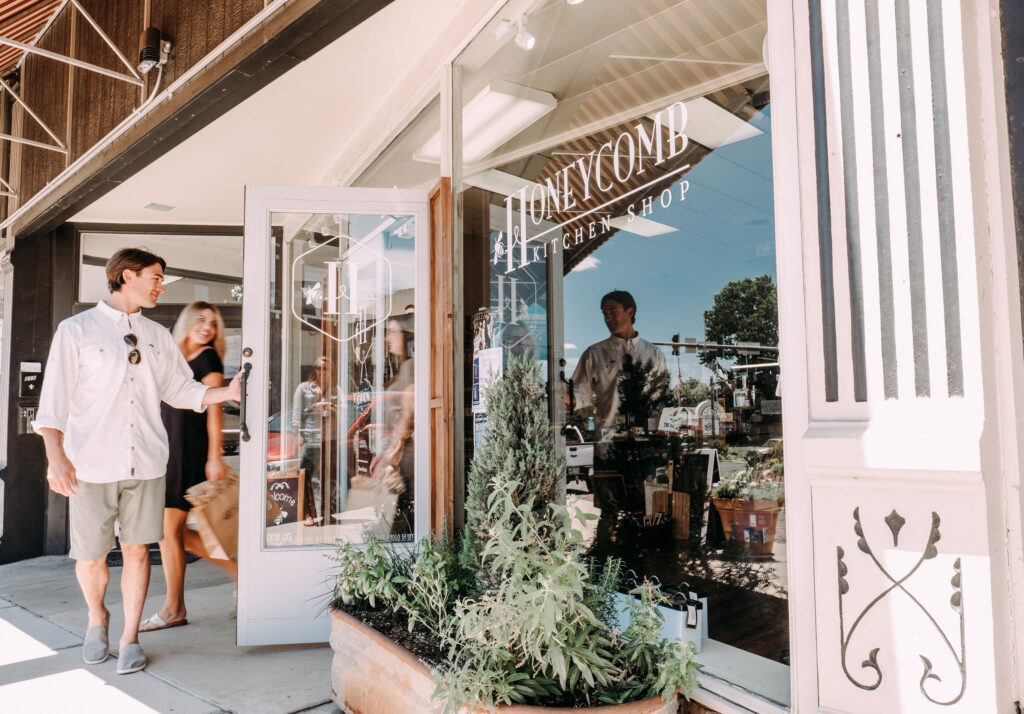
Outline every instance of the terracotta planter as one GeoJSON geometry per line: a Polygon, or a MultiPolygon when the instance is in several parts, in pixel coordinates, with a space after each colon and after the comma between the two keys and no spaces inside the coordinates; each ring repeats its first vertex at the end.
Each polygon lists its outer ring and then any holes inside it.
{"type": "MultiPolygon", "coordinates": [[[[435,687],[428,668],[411,653],[355,618],[339,610],[332,610],[332,625],[330,643],[334,653],[332,668],[332,698],[341,710],[353,714],[431,714],[438,706],[430,699],[435,687]]],[[[621,705],[578,709],[555,708],[515,705],[497,707],[500,714],[575,714],[590,711],[606,714],[674,714],[679,711],[678,696],[667,703],[659,697],[621,705]]]]}
{"type": "Polygon", "coordinates": [[[771,557],[780,506],[776,501],[764,501],[745,499],[713,498],[713,503],[721,518],[724,532],[727,538],[734,540],[743,545],[753,555],[771,557]]]}

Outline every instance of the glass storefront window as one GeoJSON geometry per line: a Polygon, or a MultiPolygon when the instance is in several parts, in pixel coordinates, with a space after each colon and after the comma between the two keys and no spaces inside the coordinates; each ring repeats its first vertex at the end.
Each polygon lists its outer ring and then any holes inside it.
{"type": "Polygon", "coordinates": [[[142,247],[164,258],[167,264],[165,286],[165,293],[161,298],[161,304],[187,304],[199,300],[219,305],[241,304],[242,298],[242,235],[154,234],[140,234],[84,232],[80,236],[80,257],[78,301],[84,303],[94,303],[109,297],[104,267],[112,253],[126,246],[142,247]]]}
{"type": "Polygon", "coordinates": [[[675,1],[652,4],[591,0],[581,4],[510,2],[456,60],[462,80],[463,163],[456,189],[461,203],[465,325],[466,463],[488,415],[480,390],[511,353],[530,353],[549,367],[552,421],[566,443],[568,503],[600,516],[586,535],[594,556],[618,555],[636,575],[657,578],[668,591],[706,597],[707,637],[779,665],[788,664],[788,617],[777,314],[769,81],[761,54],[767,27],[765,2],[675,1]]]}
{"type": "Polygon", "coordinates": [[[268,507],[265,537],[266,546],[329,545],[342,540],[361,543],[370,536],[394,542],[412,542],[414,535],[415,450],[413,428],[416,403],[414,379],[415,229],[414,215],[340,214],[279,212],[271,214],[270,334],[266,476],[268,507]]]}

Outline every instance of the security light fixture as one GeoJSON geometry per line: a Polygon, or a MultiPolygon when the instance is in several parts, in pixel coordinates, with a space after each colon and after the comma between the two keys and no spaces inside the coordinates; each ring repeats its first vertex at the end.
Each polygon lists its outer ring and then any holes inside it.
{"type": "Polygon", "coordinates": [[[140,40],[139,62],[137,66],[139,72],[145,74],[155,67],[163,67],[168,61],[172,43],[168,40],[162,40],[160,30],[151,26],[141,33],[140,40]]]}
{"type": "Polygon", "coordinates": [[[139,61],[137,67],[140,73],[145,74],[158,64],[160,60],[160,51],[161,47],[160,38],[160,31],[154,27],[149,27],[143,31],[140,37],[139,61]]]}

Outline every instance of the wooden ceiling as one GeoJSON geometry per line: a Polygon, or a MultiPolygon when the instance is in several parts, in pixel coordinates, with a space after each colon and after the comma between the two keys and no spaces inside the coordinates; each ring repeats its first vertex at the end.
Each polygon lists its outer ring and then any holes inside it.
{"type": "MultiPolygon", "coordinates": [[[[34,45],[42,32],[65,4],[66,0],[0,0],[0,37],[16,41],[23,44],[34,45]]],[[[0,45],[0,77],[6,77],[15,69],[25,54],[23,50],[7,45],[0,45]]]]}

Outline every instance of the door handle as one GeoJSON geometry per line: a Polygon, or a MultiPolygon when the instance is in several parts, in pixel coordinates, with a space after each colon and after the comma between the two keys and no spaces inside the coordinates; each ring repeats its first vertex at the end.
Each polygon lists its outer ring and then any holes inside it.
{"type": "Polygon", "coordinates": [[[247,402],[247,381],[252,367],[251,363],[245,362],[242,368],[240,409],[239,414],[240,428],[240,437],[243,442],[250,442],[251,436],[246,422],[247,402]]]}

